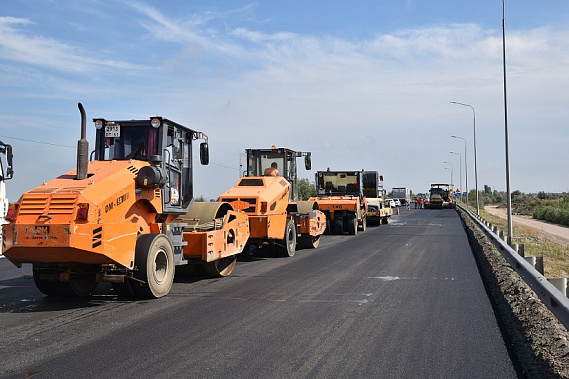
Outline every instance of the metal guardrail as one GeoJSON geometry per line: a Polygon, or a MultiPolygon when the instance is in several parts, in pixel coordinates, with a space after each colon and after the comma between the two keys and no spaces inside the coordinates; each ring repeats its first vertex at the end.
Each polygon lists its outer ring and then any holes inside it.
{"type": "Polygon", "coordinates": [[[483,220],[463,206],[458,206],[462,209],[474,220],[498,248],[503,257],[507,260],[512,267],[529,286],[547,307],[558,319],[569,331],[569,298],[566,296],[552,284],[527,261],[503,240],[484,224],[483,220]]]}

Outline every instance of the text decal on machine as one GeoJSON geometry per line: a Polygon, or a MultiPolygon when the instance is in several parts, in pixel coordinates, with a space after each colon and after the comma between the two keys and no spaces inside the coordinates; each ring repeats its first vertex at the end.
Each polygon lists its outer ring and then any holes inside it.
{"type": "Polygon", "coordinates": [[[112,210],[115,206],[118,206],[125,202],[129,197],[129,193],[128,192],[124,194],[118,197],[117,197],[115,201],[105,205],[105,213],[107,213],[112,210]]]}

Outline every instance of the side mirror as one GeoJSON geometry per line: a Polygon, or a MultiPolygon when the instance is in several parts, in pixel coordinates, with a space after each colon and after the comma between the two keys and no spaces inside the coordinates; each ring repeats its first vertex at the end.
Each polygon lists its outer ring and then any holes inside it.
{"type": "Polygon", "coordinates": [[[311,170],[311,157],[310,155],[306,155],[305,158],[305,169],[307,170],[311,170]]]}
{"type": "Polygon", "coordinates": [[[206,142],[202,142],[200,145],[200,160],[202,165],[208,165],[209,163],[209,150],[208,145],[206,142]]]}
{"type": "Polygon", "coordinates": [[[6,171],[6,175],[5,179],[11,179],[13,176],[13,160],[12,149],[11,145],[6,145],[6,149],[5,150],[7,167],[6,171]]]}

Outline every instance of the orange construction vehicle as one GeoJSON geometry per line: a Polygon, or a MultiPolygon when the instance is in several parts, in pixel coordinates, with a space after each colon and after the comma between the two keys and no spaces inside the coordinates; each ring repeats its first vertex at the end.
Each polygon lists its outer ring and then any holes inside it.
{"type": "Polygon", "coordinates": [[[36,286],[44,294],[58,296],[91,294],[100,282],[111,282],[118,295],[145,298],[157,298],[168,294],[172,285],[176,265],[199,264],[213,276],[225,276],[230,274],[235,264],[236,255],[242,251],[249,235],[247,216],[232,209],[228,203],[193,203],[192,156],[192,141],[198,139],[205,140],[200,145],[201,164],[209,164],[207,136],[165,118],[153,117],[146,120],[108,121],[101,118],[95,119],[96,139],[93,162],[88,161],[88,143],[86,139],[86,118],[84,108],[79,104],[81,115],[81,138],[78,143],[77,168],[66,173],[24,194],[8,213],[9,225],[5,225],[5,257],[20,268],[23,263],[33,263],[33,275],[36,286]]]}
{"type": "Polygon", "coordinates": [[[237,184],[219,197],[218,201],[227,202],[240,209],[248,215],[250,231],[249,244],[259,247],[274,247],[278,255],[285,256],[294,256],[297,243],[302,247],[316,248],[323,233],[326,225],[324,214],[318,210],[316,202],[312,201],[298,201],[297,174],[296,158],[305,156],[305,168],[310,171],[311,167],[310,152],[297,152],[289,149],[272,147],[272,149],[246,149],[247,169],[237,184]]]}
{"type": "Polygon", "coordinates": [[[324,212],[326,216],[326,234],[342,234],[347,232],[352,235],[356,235],[358,230],[365,231],[367,223],[367,212],[368,208],[366,199],[363,192],[363,171],[320,171],[316,172],[315,181],[318,195],[309,199],[317,202],[318,208],[324,212]]]}

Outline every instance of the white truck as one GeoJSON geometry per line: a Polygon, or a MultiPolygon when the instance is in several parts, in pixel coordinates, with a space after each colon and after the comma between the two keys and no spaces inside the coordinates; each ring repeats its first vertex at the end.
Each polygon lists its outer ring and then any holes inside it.
{"type": "MultiPolygon", "coordinates": [[[[12,159],[12,149],[11,145],[6,144],[0,141],[0,246],[2,246],[2,241],[3,233],[1,229],[3,224],[7,224],[6,217],[9,205],[6,195],[5,180],[11,179],[13,175],[12,159]]],[[[2,251],[0,250],[0,256],[2,251]]]]}
{"type": "Polygon", "coordinates": [[[401,206],[405,206],[409,203],[411,202],[411,191],[409,188],[403,187],[397,187],[392,189],[392,197],[393,199],[397,199],[401,202],[401,206]]]}

